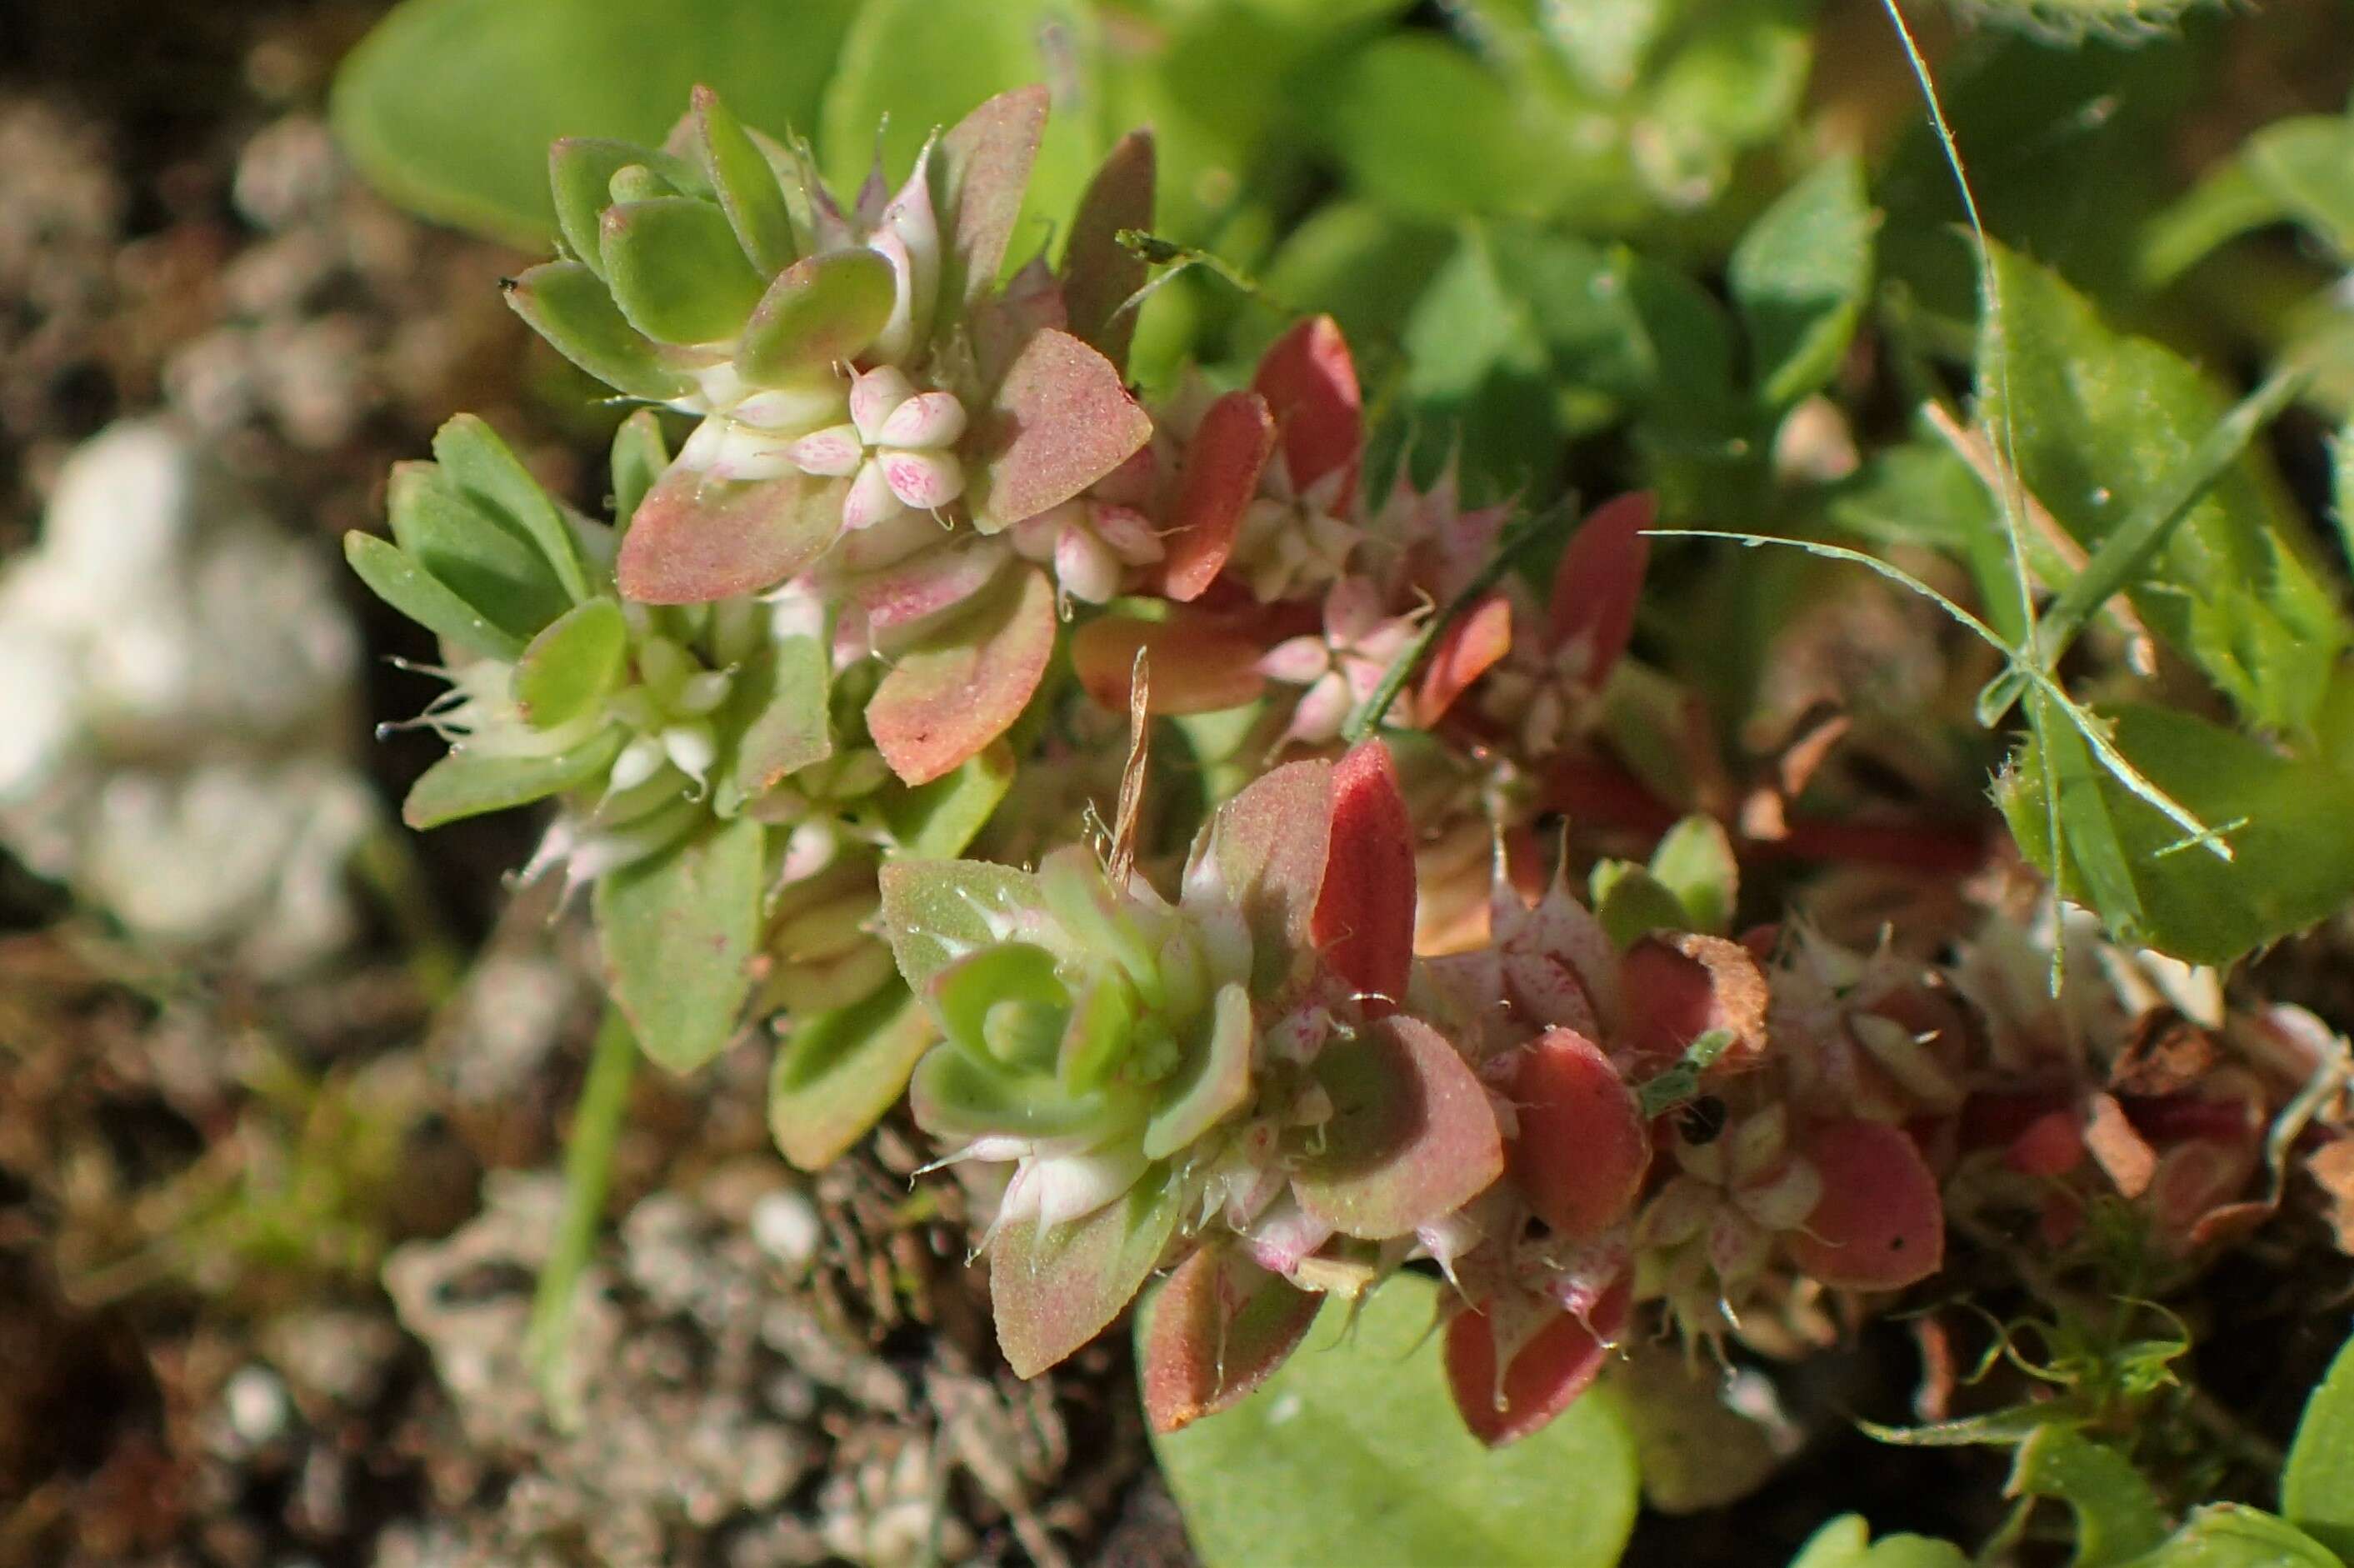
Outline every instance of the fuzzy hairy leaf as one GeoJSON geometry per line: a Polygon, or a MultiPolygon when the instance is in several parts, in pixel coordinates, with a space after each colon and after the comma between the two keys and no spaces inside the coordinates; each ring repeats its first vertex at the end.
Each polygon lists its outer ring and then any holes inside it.
{"type": "Polygon", "coordinates": [[[647,604],[696,604],[756,592],[773,586],[819,558],[840,535],[842,502],[848,482],[793,472],[769,480],[742,482],[716,479],[674,463],[641,501],[620,547],[615,569],[623,596],[647,604]]]}
{"type": "Polygon", "coordinates": [[[1016,1376],[1034,1377],[1089,1342],[1119,1315],[1149,1277],[1175,1231],[1181,1205],[1164,1167],[1149,1169],[1124,1197],[1083,1218],[1044,1230],[1030,1220],[1008,1225],[991,1246],[991,1295],[999,1343],[1016,1376]]]}
{"type": "Polygon", "coordinates": [[[970,502],[977,526],[991,534],[1072,498],[1119,466],[1150,438],[1151,421],[1124,387],[1119,371],[1101,355],[1067,333],[1050,328],[1034,333],[1024,344],[979,418],[971,442],[970,502]]]}
{"type": "Polygon", "coordinates": [[[1007,575],[980,598],[974,608],[898,659],[875,691],[865,717],[877,748],[902,781],[919,786],[948,774],[981,752],[1012,726],[1038,688],[1053,654],[1058,628],[1052,587],[1042,571],[1027,566],[1007,575]]]}
{"type": "Polygon", "coordinates": [[[1332,1117],[1320,1128],[1320,1147],[1302,1155],[1295,1169],[1293,1189],[1303,1211],[1347,1234],[1374,1240],[1401,1236],[1471,1200],[1496,1180],[1505,1165],[1500,1135],[1484,1087],[1449,1043],[1419,1020],[1394,1015],[1352,1037],[1329,1043],[1315,1061],[1314,1075],[1332,1102],[1332,1117]]]}

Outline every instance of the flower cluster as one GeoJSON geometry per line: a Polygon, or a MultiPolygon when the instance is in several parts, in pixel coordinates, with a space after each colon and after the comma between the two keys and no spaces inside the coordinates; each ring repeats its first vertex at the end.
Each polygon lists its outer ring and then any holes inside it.
{"type": "Polygon", "coordinates": [[[1193,375],[1148,408],[1121,369],[1145,264],[1119,240],[1152,217],[1150,140],[1123,140],[1087,189],[1059,263],[1009,259],[1046,101],[1031,90],[991,101],[845,207],[812,175],[808,153],[746,131],[706,92],[662,149],[567,141],[551,161],[566,255],[515,280],[514,304],[555,345],[620,392],[698,419],[673,458],[642,410],[616,444],[611,528],[557,504],[479,422],[459,420],[392,486],[392,542],[355,535],[351,559],[376,591],[443,639],[451,691],[425,715],[453,747],[408,801],[415,825],[557,796],[542,864],[591,886],[617,1002],[660,1060],[692,1066],[757,1016],[780,1024],[771,1121],[794,1160],[829,1160],[899,1099],[995,1208],[985,1244],[1001,1343],[1025,1376],[1076,1351],[1166,1270],[1143,1368],[1153,1422],[1176,1426],[1246,1394],[1299,1344],[1320,1300],[1419,1262],[1453,1281],[1445,1359],[1466,1424],[1490,1443],[1532,1432],[1579,1394],[1637,1320],[1792,1353],[1941,1266],[1949,1209],[2068,1248],[2114,1209],[2159,1254],[2182,1258],[2251,1216],[2266,1133],[2322,1047],[2286,1012],[2237,1021],[2116,950],[2056,1003],[2024,980],[2061,943],[1986,894],[1925,927],[1940,946],[1859,951],[1817,924],[1738,927],[1742,867],[1777,855],[1945,876],[1985,866],[1983,842],[1898,821],[1829,822],[1797,809],[1844,739],[1838,719],[1805,729],[1744,789],[1691,691],[1630,654],[1656,507],[1645,493],[1505,529],[1511,507],[1466,507],[1451,472],[1373,474],[1356,363],[1329,318],[1298,323],[1227,387],[1193,375]],[[1549,579],[1521,569],[1526,545],[1556,552],[1549,579]]]}

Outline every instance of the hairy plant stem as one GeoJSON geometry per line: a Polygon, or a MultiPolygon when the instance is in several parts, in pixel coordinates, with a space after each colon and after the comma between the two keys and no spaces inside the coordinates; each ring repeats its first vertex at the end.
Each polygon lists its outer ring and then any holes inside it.
{"type": "Polygon", "coordinates": [[[604,1210],[615,1150],[638,1055],[635,1037],[616,1006],[607,1005],[567,1140],[563,1207],[536,1287],[525,1345],[527,1361],[554,1425],[567,1430],[577,1425],[581,1414],[567,1375],[576,1299],[604,1210]]]}

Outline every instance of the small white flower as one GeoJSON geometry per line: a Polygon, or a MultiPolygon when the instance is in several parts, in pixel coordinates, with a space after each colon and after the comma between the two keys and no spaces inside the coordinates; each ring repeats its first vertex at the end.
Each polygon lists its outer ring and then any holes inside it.
{"type": "Polygon", "coordinates": [[[954,502],[964,492],[964,472],[953,448],[967,428],[966,413],[956,395],[943,390],[917,391],[904,373],[888,364],[857,375],[849,396],[850,420],[816,430],[785,448],[786,460],[805,472],[853,480],[843,508],[844,527],[854,533],[909,510],[933,512],[954,502]]]}
{"type": "Polygon", "coordinates": [[[1305,687],[1284,737],[1317,745],[1338,737],[1351,712],[1373,695],[1383,677],[1414,637],[1411,616],[1385,616],[1377,589],[1368,578],[1346,577],[1335,584],[1325,599],[1323,633],[1291,638],[1271,649],[1259,662],[1261,672],[1278,682],[1305,687]]]}
{"type": "Polygon", "coordinates": [[[1092,499],[1074,499],[1015,524],[1008,533],[1015,551],[1024,558],[1053,566],[1059,599],[1101,605],[1118,595],[1128,569],[1161,561],[1164,554],[1161,541],[1147,517],[1136,509],[1092,499]]]}

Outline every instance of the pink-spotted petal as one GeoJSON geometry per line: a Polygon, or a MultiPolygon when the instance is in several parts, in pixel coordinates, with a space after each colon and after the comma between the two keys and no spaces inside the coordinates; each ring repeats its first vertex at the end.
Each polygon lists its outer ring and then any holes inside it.
{"type": "Polygon", "coordinates": [[[861,465],[843,503],[842,521],[844,530],[854,532],[869,528],[906,510],[895,493],[880,462],[870,458],[861,465]]]}
{"type": "Polygon", "coordinates": [[[914,396],[914,388],[907,376],[895,366],[885,365],[860,373],[854,381],[849,398],[852,420],[867,444],[879,442],[886,421],[897,408],[914,396]]]}
{"type": "Polygon", "coordinates": [[[901,448],[944,448],[953,445],[968,427],[965,408],[953,393],[937,390],[911,396],[883,420],[877,438],[878,445],[901,448]]]}
{"type": "Polygon", "coordinates": [[[1332,669],[1331,649],[1320,636],[1303,635],[1280,641],[1258,661],[1259,671],[1270,678],[1291,684],[1305,685],[1315,683],[1332,669]]]}
{"type": "Polygon", "coordinates": [[[784,453],[792,464],[805,473],[831,477],[846,477],[855,473],[864,456],[864,444],[854,425],[844,423],[822,429],[794,440],[784,453]]]}
{"type": "Polygon", "coordinates": [[[928,450],[907,451],[885,447],[875,459],[892,493],[907,506],[923,511],[935,511],[954,502],[964,492],[965,477],[962,465],[952,452],[928,450]]]}

